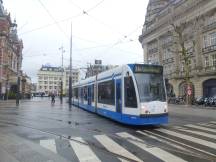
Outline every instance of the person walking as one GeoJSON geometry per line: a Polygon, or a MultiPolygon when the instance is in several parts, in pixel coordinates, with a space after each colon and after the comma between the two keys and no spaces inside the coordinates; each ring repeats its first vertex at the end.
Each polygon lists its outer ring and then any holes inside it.
{"type": "Polygon", "coordinates": [[[54,104],[55,102],[55,95],[53,93],[51,96],[51,104],[54,104]]]}

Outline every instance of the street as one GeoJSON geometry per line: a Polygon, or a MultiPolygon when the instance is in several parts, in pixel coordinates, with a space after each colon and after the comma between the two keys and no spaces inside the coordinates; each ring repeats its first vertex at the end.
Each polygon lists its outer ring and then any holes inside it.
{"type": "Polygon", "coordinates": [[[169,124],[167,125],[150,127],[148,126],[137,127],[124,125],[75,107],[69,107],[65,98],[62,106],[58,99],[54,105],[50,105],[50,99],[45,97],[43,98],[37,97],[31,100],[22,100],[19,107],[15,107],[15,101],[0,101],[0,162],[51,162],[86,161],[96,162],[99,161],[111,162],[118,161],[139,161],[158,162],[162,161],[173,162],[179,162],[192,161],[197,162],[212,161],[216,161],[216,109],[205,109],[187,106],[169,105],[169,124]]]}

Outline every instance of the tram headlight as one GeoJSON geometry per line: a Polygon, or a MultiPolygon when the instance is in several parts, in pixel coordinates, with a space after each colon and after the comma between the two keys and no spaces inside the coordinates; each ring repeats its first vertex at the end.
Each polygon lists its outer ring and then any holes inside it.
{"type": "Polygon", "coordinates": [[[146,105],[141,105],[141,114],[148,114],[149,113],[148,109],[146,105]]]}

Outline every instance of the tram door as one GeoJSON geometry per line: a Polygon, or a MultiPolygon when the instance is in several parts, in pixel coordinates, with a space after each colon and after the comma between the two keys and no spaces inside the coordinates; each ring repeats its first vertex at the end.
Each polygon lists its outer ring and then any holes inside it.
{"type": "Polygon", "coordinates": [[[121,90],[121,79],[117,79],[116,82],[116,111],[119,113],[123,112],[122,111],[122,99],[121,95],[122,97],[121,90]]]}

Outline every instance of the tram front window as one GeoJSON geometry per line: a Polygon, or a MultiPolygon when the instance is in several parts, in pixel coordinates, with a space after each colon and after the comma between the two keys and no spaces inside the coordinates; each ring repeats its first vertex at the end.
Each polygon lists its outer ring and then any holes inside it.
{"type": "Polygon", "coordinates": [[[165,93],[165,89],[164,85],[163,78],[162,74],[153,74],[137,73],[136,75],[135,73],[138,88],[140,99],[141,102],[156,101],[164,101],[166,100],[165,93]]]}

